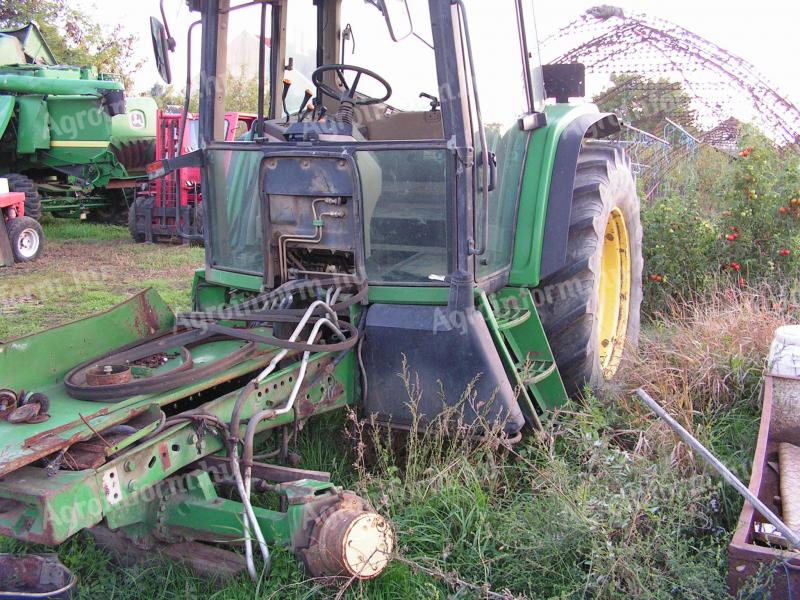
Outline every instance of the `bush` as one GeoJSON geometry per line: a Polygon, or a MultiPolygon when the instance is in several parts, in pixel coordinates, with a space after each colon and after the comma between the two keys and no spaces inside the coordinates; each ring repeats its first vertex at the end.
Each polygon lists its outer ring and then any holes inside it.
{"type": "Polygon", "coordinates": [[[714,221],[702,212],[695,198],[670,196],[650,202],[643,207],[642,214],[644,232],[645,284],[644,313],[651,316],[664,309],[675,299],[686,301],[702,295],[711,287],[718,272],[714,255],[717,244],[717,227],[714,221]]]}
{"type": "Polygon", "coordinates": [[[743,139],[740,152],[729,158],[709,148],[702,149],[694,160],[683,164],[666,178],[679,180],[663,187],[673,191],[670,195],[643,203],[642,214],[645,236],[645,315],[652,317],[665,310],[676,300],[683,302],[692,301],[702,297],[719,282],[742,288],[767,286],[775,290],[788,290],[800,273],[800,155],[795,148],[779,149],[763,136],[750,132],[743,139]]]}

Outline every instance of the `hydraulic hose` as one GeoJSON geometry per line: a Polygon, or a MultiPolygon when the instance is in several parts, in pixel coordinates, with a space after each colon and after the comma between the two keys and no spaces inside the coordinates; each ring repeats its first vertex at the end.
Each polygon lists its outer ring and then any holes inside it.
{"type": "MultiPolygon", "coordinates": [[[[316,338],[322,326],[326,324],[340,339],[345,340],[343,332],[329,319],[324,317],[317,320],[306,343],[297,343],[306,348],[301,364],[300,371],[289,399],[282,409],[268,409],[255,414],[250,418],[245,436],[246,475],[242,476],[239,460],[239,442],[238,437],[241,426],[241,413],[244,401],[277,366],[280,361],[288,354],[290,348],[284,348],[274,356],[268,366],[244,387],[237,398],[232,413],[230,428],[230,463],[243,506],[244,533],[248,573],[254,581],[258,580],[253,562],[251,530],[255,533],[267,571],[271,568],[270,552],[254,513],[250,499],[252,462],[253,450],[252,445],[256,427],[264,418],[276,416],[292,410],[294,402],[304,379],[308,361],[316,338]]],[[[335,311],[325,301],[317,300],[308,307],[290,336],[288,341],[294,344],[316,311],[321,309],[330,317],[337,319],[335,311]]],[[[356,336],[353,343],[357,342],[358,333],[355,329],[356,336]]]]}

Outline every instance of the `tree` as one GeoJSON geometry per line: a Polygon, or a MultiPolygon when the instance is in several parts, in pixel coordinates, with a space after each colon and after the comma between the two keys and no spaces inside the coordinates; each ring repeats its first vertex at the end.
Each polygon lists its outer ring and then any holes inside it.
{"type": "Polygon", "coordinates": [[[697,133],[696,114],[691,105],[692,99],[680,83],[670,81],[666,79],[650,80],[640,74],[611,74],[612,85],[596,96],[594,101],[602,111],[616,112],[623,120],[638,128],[658,136],[662,135],[668,118],[692,133],[697,133]]]}
{"type": "MultiPolygon", "coordinates": [[[[249,77],[242,68],[237,76],[228,75],[226,80],[225,95],[225,106],[228,111],[256,113],[258,108],[258,77],[249,77]]],[[[175,89],[172,85],[165,85],[157,83],[150,88],[149,95],[154,98],[159,108],[164,109],[168,106],[177,106],[182,107],[184,103],[184,90],[175,89]]],[[[198,112],[199,100],[198,90],[194,89],[190,95],[189,112],[198,112]]],[[[265,81],[265,108],[269,105],[269,84],[265,81]]]]}
{"type": "Polygon", "coordinates": [[[142,61],[134,61],[134,45],[137,40],[137,35],[126,33],[122,25],[118,25],[110,31],[104,31],[103,27],[88,14],[81,10],[67,5],[67,0],[15,0],[0,4],[0,28],[10,29],[24,26],[32,21],[36,22],[49,46],[60,63],[81,66],[94,66],[101,72],[119,75],[128,89],[131,85],[133,74],[143,65],[142,61]]]}
{"type": "MultiPolygon", "coordinates": [[[[231,111],[257,113],[258,104],[258,77],[249,77],[245,74],[243,66],[238,76],[228,75],[225,93],[225,98],[226,109],[231,111]]],[[[268,106],[269,98],[268,88],[265,92],[265,106],[268,106]]],[[[265,87],[268,87],[268,82],[265,82],[265,87]]]]}
{"type": "MultiPolygon", "coordinates": [[[[164,110],[168,107],[183,107],[184,101],[184,90],[175,89],[173,85],[165,85],[161,83],[156,83],[149,89],[149,95],[154,98],[159,109],[164,110]]],[[[195,113],[198,109],[198,99],[197,90],[191,94],[189,110],[195,113]]]]}

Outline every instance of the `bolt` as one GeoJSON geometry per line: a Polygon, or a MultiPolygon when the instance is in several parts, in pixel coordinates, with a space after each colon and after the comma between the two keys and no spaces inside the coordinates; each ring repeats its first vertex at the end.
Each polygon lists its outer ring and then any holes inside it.
{"type": "Polygon", "coordinates": [[[135,480],[130,480],[127,487],[128,488],[128,492],[133,492],[137,489],[137,484],[135,480]]]}
{"type": "Polygon", "coordinates": [[[197,442],[197,438],[195,434],[193,433],[192,433],[188,436],[187,441],[189,444],[193,444],[197,442]]]}
{"type": "Polygon", "coordinates": [[[135,468],[135,463],[131,460],[126,460],[123,466],[125,472],[132,472],[135,468]]]}

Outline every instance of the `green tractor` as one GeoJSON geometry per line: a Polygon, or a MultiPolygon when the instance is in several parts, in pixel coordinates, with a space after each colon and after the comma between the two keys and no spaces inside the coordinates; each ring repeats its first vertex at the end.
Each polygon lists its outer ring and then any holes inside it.
{"type": "MultiPolygon", "coordinates": [[[[299,469],[289,458],[293,431],[304,421],[351,405],[390,429],[412,429],[449,415],[476,433],[492,428],[512,440],[540,428],[550,409],[563,405],[571,394],[612,379],[638,334],[642,268],[639,204],[629,161],[620,147],[604,139],[621,128],[617,118],[583,102],[583,74],[580,65],[540,66],[531,1],[373,0],[189,1],[201,28],[199,148],[149,167],[152,176],[199,166],[205,207],[205,266],[195,273],[192,312],[176,315],[150,290],[105,313],[0,346],[0,393],[6,422],[0,422],[0,534],[55,545],[85,528],[124,551],[157,550],[202,569],[245,570],[257,581],[274,545],[289,547],[315,576],[376,577],[386,567],[396,540],[389,524],[362,499],[334,486],[327,473],[299,469]],[[244,65],[258,65],[260,110],[249,132],[229,142],[225,129],[227,75],[244,65]],[[287,93],[286,82],[304,78],[314,85],[298,103],[287,93]],[[205,543],[245,540],[244,556],[205,543]],[[251,501],[256,490],[279,497],[268,509],[251,501]],[[412,404],[402,373],[410,372],[419,395],[412,404]]],[[[169,81],[171,38],[162,22],[152,18],[153,43],[160,72],[169,81]]]]}
{"type": "Polygon", "coordinates": [[[137,187],[144,179],[146,165],[154,159],[157,106],[152,98],[135,98],[125,101],[123,84],[111,75],[98,74],[95,68],[59,65],[34,23],[20,29],[0,32],[0,175],[8,179],[12,190],[26,193],[26,214],[38,220],[44,210],[62,216],[91,216],[103,221],[124,221],[137,187]]]}

